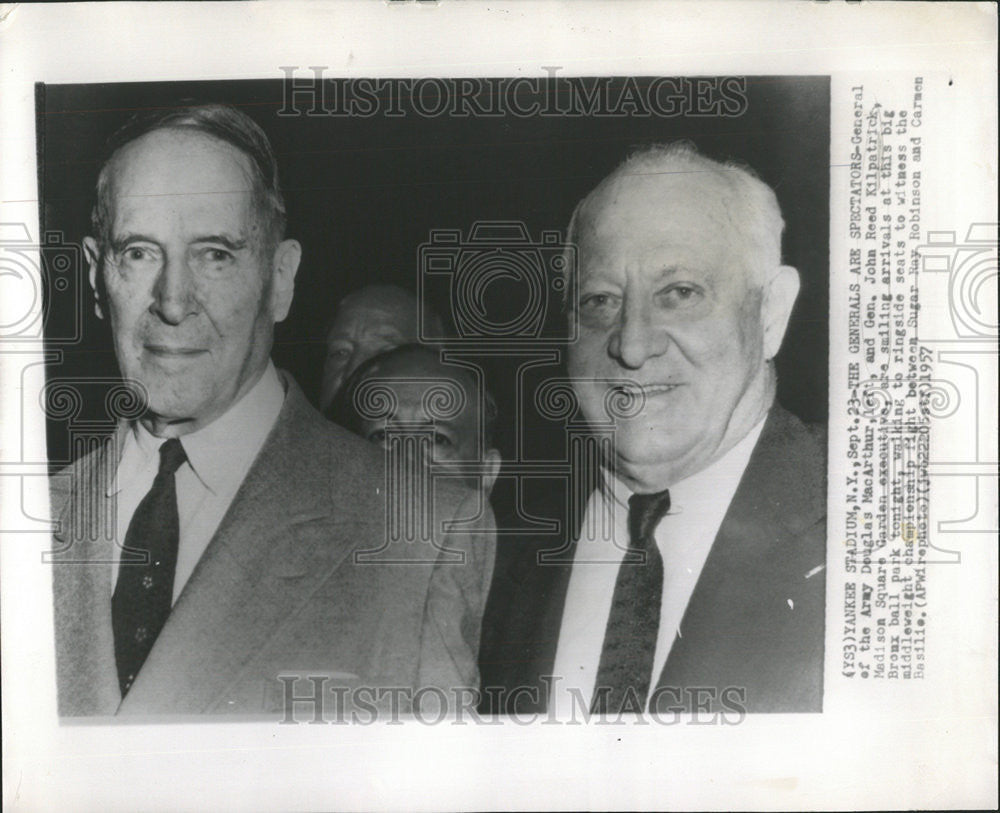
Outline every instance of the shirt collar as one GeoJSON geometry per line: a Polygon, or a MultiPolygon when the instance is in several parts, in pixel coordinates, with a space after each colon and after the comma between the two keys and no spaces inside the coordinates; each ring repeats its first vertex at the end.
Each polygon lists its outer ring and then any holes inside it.
{"type": "Polygon", "coordinates": [[[162,440],[153,436],[143,429],[140,433],[141,427],[137,421],[125,427],[119,436],[122,444],[122,451],[115,477],[105,495],[110,497],[128,487],[128,484],[140,481],[143,471],[156,464],[155,459],[162,440]]]}
{"type": "MultiPolygon", "coordinates": [[[[669,487],[672,506],[686,506],[710,500],[714,502],[728,493],[730,501],[746,468],[766,421],[766,415],[744,437],[720,458],[705,468],[669,487]]],[[[621,480],[606,469],[602,469],[601,477],[602,490],[627,510],[629,498],[634,494],[621,480]]]]}
{"type": "MultiPolygon", "coordinates": [[[[215,495],[225,490],[234,478],[241,481],[278,417],[286,392],[273,364],[269,361],[263,375],[249,391],[219,418],[197,431],[180,437],[189,465],[203,485],[215,495]]],[[[148,466],[152,466],[164,439],[152,435],[136,420],[126,433],[121,461],[108,496],[118,492],[148,466]]]]}

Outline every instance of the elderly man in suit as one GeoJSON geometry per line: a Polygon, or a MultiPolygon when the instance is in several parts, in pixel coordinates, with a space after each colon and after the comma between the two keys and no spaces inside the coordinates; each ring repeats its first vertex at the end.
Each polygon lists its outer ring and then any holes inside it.
{"type": "Polygon", "coordinates": [[[648,147],[630,157],[579,204],[570,223],[570,239],[578,249],[578,301],[568,304],[579,335],[568,349],[568,370],[587,424],[609,431],[614,440],[598,471],[576,471],[573,480],[529,506],[531,516],[559,519],[563,536],[511,542],[499,562],[487,609],[480,663],[488,711],[560,710],[590,713],[712,711],[820,711],[822,685],[825,534],[825,442],[777,403],[774,363],[799,289],[798,271],[781,263],[782,219],[774,191],[741,165],[715,163],[685,143],[648,147]]]}
{"type": "MultiPolygon", "coordinates": [[[[287,317],[301,248],[284,236],[284,209],[273,152],[261,128],[235,108],[212,105],[164,111],[136,121],[118,134],[98,179],[93,236],[84,240],[98,316],[109,319],[121,374],[146,405],[143,414],[53,480],[53,508],[61,551],[53,567],[59,712],[63,715],[287,712],[296,697],[330,698],[314,687],[366,689],[368,707],[387,689],[448,691],[476,684],[475,653],[494,543],[472,495],[439,489],[435,521],[459,520],[455,534],[436,535],[425,544],[401,543],[387,535],[382,458],[366,443],[329,423],[309,405],[294,380],[270,362],[275,323],[287,317]]],[[[410,695],[395,694],[392,701],[405,709],[410,695]]]]}

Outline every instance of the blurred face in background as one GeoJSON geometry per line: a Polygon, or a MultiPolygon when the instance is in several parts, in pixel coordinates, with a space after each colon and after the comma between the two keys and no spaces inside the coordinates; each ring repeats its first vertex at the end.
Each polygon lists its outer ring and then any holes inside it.
{"type": "Polygon", "coordinates": [[[383,351],[415,341],[419,338],[419,305],[415,296],[395,286],[369,286],[347,296],[340,304],[326,338],[326,356],[321,387],[320,406],[323,411],[327,409],[348,376],[364,362],[383,351]]]}
{"type": "Polygon", "coordinates": [[[500,454],[483,442],[477,383],[471,373],[459,367],[440,364],[436,350],[425,348],[402,348],[375,361],[363,372],[361,380],[352,386],[357,402],[390,403],[392,408],[378,410],[380,418],[364,418],[364,409],[355,410],[361,414],[360,434],[368,440],[389,449],[395,433],[398,449],[402,451],[400,433],[406,433],[405,453],[419,453],[422,464],[433,463],[438,472],[459,475],[469,487],[490,492],[499,470],[500,454]]]}

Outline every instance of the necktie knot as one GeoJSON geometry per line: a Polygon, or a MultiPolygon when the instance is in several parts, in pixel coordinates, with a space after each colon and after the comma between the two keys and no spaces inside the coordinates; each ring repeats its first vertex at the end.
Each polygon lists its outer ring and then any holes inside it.
{"type": "Polygon", "coordinates": [[[160,475],[172,476],[187,459],[186,453],[179,439],[177,438],[170,438],[161,445],[159,449],[160,461],[158,473],[160,475]]]}
{"type": "Polygon", "coordinates": [[[669,490],[648,494],[633,494],[629,499],[629,507],[628,520],[631,546],[645,549],[652,540],[656,527],[669,510],[671,504],[669,490]]]}

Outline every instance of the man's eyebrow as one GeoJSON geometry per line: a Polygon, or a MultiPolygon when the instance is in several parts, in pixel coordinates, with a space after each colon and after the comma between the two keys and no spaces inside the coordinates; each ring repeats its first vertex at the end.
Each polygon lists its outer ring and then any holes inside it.
{"type": "Polygon", "coordinates": [[[157,240],[147,235],[135,233],[128,233],[121,236],[111,238],[110,245],[113,251],[117,253],[122,251],[128,243],[137,242],[145,242],[160,245],[157,240]]]}
{"type": "Polygon", "coordinates": [[[244,249],[248,244],[247,238],[235,238],[225,234],[213,234],[194,238],[190,243],[218,243],[233,251],[244,249]]]}
{"type": "Polygon", "coordinates": [[[672,265],[661,267],[656,273],[656,278],[659,279],[675,276],[682,273],[685,273],[690,270],[684,266],[679,265],[672,265]]]}
{"type": "Polygon", "coordinates": [[[700,269],[696,266],[681,264],[675,264],[663,267],[653,276],[654,281],[659,282],[680,276],[685,277],[701,285],[712,285],[713,275],[711,269],[700,269]]]}
{"type": "Polygon", "coordinates": [[[580,275],[579,284],[582,289],[589,284],[601,284],[622,285],[623,280],[609,272],[599,270],[580,275]]]}
{"type": "MultiPolygon", "coordinates": [[[[218,243],[233,251],[245,249],[249,241],[245,238],[236,238],[223,234],[214,234],[195,237],[190,243],[218,243]]],[[[117,237],[112,237],[111,246],[114,251],[119,252],[127,245],[134,242],[145,242],[160,246],[159,240],[147,235],[138,233],[130,233],[117,237]]]]}
{"type": "Polygon", "coordinates": [[[403,334],[401,330],[395,326],[382,324],[367,326],[365,329],[365,335],[373,335],[384,338],[403,338],[403,334]]]}

